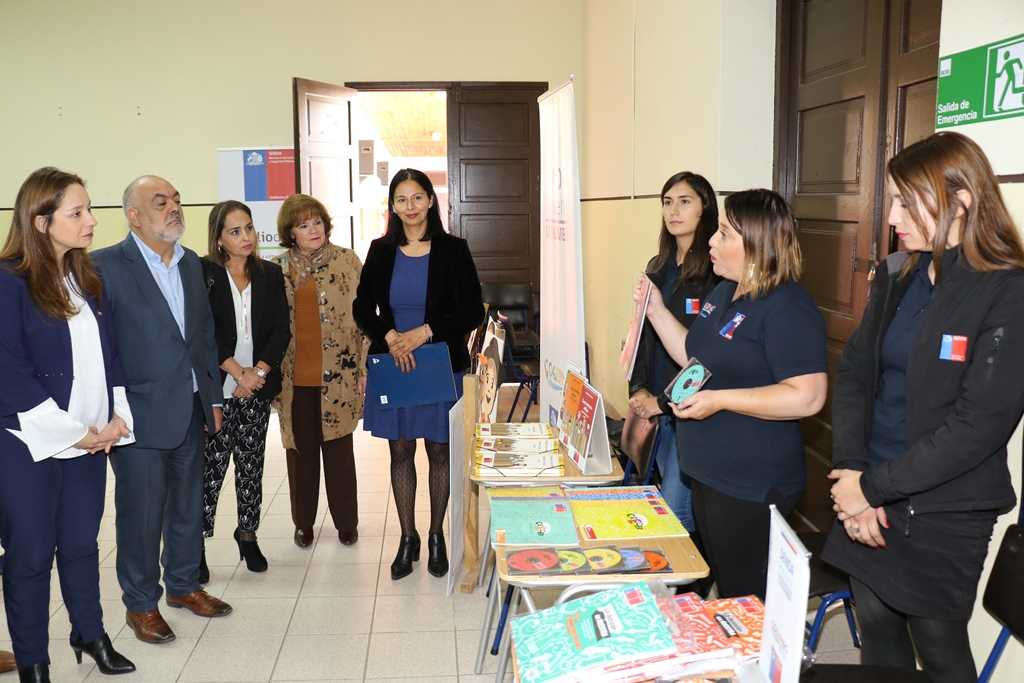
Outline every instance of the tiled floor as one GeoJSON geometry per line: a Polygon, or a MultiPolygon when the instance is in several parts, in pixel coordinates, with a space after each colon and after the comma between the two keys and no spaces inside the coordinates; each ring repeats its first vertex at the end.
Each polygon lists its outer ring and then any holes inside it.
{"type": "MultiPolygon", "coordinates": [[[[271,425],[264,482],[264,518],[259,532],[260,544],[270,563],[269,572],[254,575],[241,566],[231,535],[235,527],[234,487],[229,474],[219,508],[215,536],[206,544],[212,579],[206,590],[232,603],[235,612],[226,618],[209,620],[162,606],[161,611],[178,636],[175,642],[161,646],[142,644],[124,625],[124,611],[114,569],[113,476],[109,476],[106,515],[100,532],[101,592],[106,626],[118,649],[136,663],[138,672],[118,679],[124,683],[254,681],[399,681],[461,683],[494,680],[496,658],[488,656],[484,676],[473,676],[473,665],[485,601],[482,593],[446,595],[446,581],[429,575],[422,560],[412,576],[394,583],[388,575],[400,532],[389,489],[387,444],[357,430],[355,448],[359,475],[360,537],[355,547],[343,547],[338,541],[321,491],[319,536],[314,547],[302,551],[293,544],[284,458],[275,421],[271,425]]],[[[103,678],[87,657],[77,666],[66,642],[70,627],[54,572],[51,609],[51,675],[54,681],[69,683],[103,678]]],[[[827,622],[818,661],[855,662],[859,654],[851,646],[841,613],[827,622]]],[[[419,489],[417,512],[419,533],[425,534],[429,508],[426,492],[426,459],[421,447],[417,457],[419,489]]],[[[10,649],[5,618],[0,611],[0,649],[10,649]]]]}

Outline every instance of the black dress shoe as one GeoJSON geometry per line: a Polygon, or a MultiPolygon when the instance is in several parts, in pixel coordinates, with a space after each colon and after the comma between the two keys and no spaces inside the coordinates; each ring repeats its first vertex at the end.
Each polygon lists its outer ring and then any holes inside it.
{"type": "Polygon", "coordinates": [[[308,548],[313,542],[313,528],[297,528],[294,535],[294,541],[297,546],[301,548],[308,548]]]}
{"type": "Polygon", "coordinates": [[[420,544],[420,536],[417,534],[412,536],[402,536],[395,559],[391,565],[391,576],[393,580],[398,580],[412,573],[412,563],[419,560],[420,544]]]}
{"type": "Polygon", "coordinates": [[[343,545],[350,546],[356,543],[358,539],[358,531],[354,529],[350,531],[339,531],[339,540],[343,545]]]}
{"type": "Polygon", "coordinates": [[[249,571],[257,573],[264,572],[268,569],[268,562],[266,558],[262,553],[254,534],[251,540],[241,538],[241,532],[237,527],[234,533],[234,538],[238,546],[240,556],[240,560],[244,560],[249,571]]]}
{"type": "Polygon", "coordinates": [[[434,576],[439,577],[445,576],[449,570],[449,563],[446,551],[446,546],[443,533],[430,533],[428,536],[428,560],[427,564],[428,572],[434,576]]]}
{"type": "Polygon", "coordinates": [[[205,554],[205,539],[204,541],[198,575],[198,583],[202,585],[209,583],[210,579],[210,573],[205,554]]]}
{"type": "Polygon", "coordinates": [[[20,683],[50,683],[49,670],[48,666],[43,663],[34,665],[18,669],[19,679],[20,683]]]}
{"type": "Polygon", "coordinates": [[[87,643],[83,643],[76,638],[75,634],[72,634],[69,641],[76,658],[77,663],[81,664],[83,651],[89,655],[95,662],[99,671],[106,675],[128,674],[135,671],[136,667],[132,662],[113,649],[109,636],[105,633],[100,639],[87,643]]]}

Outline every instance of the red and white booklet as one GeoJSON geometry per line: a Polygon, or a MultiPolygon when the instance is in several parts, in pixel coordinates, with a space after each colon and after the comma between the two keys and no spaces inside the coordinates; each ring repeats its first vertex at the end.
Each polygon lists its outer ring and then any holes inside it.
{"type": "Polygon", "coordinates": [[[630,381],[635,364],[640,338],[643,328],[653,283],[648,278],[639,301],[635,302],[633,315],[628,330],[626,339],[618,361],[625,371],[626,382],[630,381]]]}

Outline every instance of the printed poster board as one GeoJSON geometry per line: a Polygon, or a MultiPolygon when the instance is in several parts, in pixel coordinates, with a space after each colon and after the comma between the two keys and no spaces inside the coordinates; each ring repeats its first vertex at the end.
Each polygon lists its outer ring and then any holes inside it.
{"type": "Polygon", "coordinates": [[[571,369],[566,374],[563,390],[561,406],[558,412],[559,441],[566,449],[567,455],[579,468],[585,474],[608,474],[612,471],[610,446],[608,439],[606,418],[602,394],[586,381],[578,371],[571,369]]]}
{"type": "Polygon", "coordinates": [[[789,524],[773,505],[770,509],[771,517],[769,559],[763,633],[759,662],[761,672],[772,683],[798,683],[800,677],[804,643],[809,587],[809,553],[789,524]]]}

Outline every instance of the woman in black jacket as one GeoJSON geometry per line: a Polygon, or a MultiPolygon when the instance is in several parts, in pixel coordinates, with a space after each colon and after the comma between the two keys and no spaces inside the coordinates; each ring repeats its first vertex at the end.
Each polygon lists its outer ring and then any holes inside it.
{"type": "MultiPolygon", "coordinates": [[[[708,244],[718,225],[718,210],[714,189],[703,176],[685,171],[672,176],[664,183],[661,194],[662,216],[658,253],[648,264],[646,271],[653,285],[658,288],[667,308],[684,327],[689,328],[699,312],[703,301],[719,280],[712,270],[708,244]]],[[[640,418],[658,420],[659,435],[656,452],[652,454],[661,477],[661,492],[669,506],[691,534],[696,534],[689,480],[680,472],[679,455],[682,451],[677,445],[675,419],[664,391],[679,372],[680,367],[667,352],[650,323],[645,321],[640,338],[634,369],[629,381],[630,410],[640,418]]]]}
{"type": "MultiPolygon", "coordinates": [[[[462,374],[470,364],[466,336],[484,320],[481,286],[466,241],[445,233],[431,180],[423,173],[413,169],[403,169],[396,174],[389,187],[389,219],[386,235],[372,242],[362,271],[353,308],[354,319],[371,342],[369,354],[390,353],[404,372],[414,369],[413,351],[429,341],[446,343],[460,396],[462,374]]],[[[419,556],[420,542],[414,519],[416,476],[414,460],[417,438],[424,438],[428,458],[431,511],[428,541],[428,572],[442,577],[449,569],[442,527],[449,495],[448,412],[452,404],[445,403],[407,408],[390,408],[368,404],[364,407],[364,429],[389,440],[391,481],[402,532],[399,549],[390,571],[394,581],[408,575],[419,556]]]]}
{"type": "Polygon", "coordinates": [[[833,399],[834,461],[832,496],[839,519],[826,544],[823,559],[849,573],[862,632],[863,663],[915,669],[915,648],[933,681],[976,681],[967,628],[995,519],[1014,504],[1005,446],[1024,412],[1024,251],[988,161],[975,142],[957,133],[939,133],[906,148],[889,162],[890,221],[905,248],[878,266],[864,318],[843,352],[833,399]]]}
{"type": "MultiPolygon", "coordinates": [[[[210,212],[208,254],[202,261],[215,328],[224,397],[223,428],[206,443],[203,485],[204,538],[213,536],[217,504],[228,464],[234,457],[238,522],[234,537],[248,569],[254,572],[266,571],[268,564],[257,543],[256,531],[259,527],[265,445],[270,413],[270,402],[281,390],[280,362],[290,341],[289,315],[281,267],[257,257],[257,237],[249,208],[241,202],[230,200],[216,204],[210,212]]],[[[204,552],[200,568],[200,583],[210,581],[204,552]]]]}

